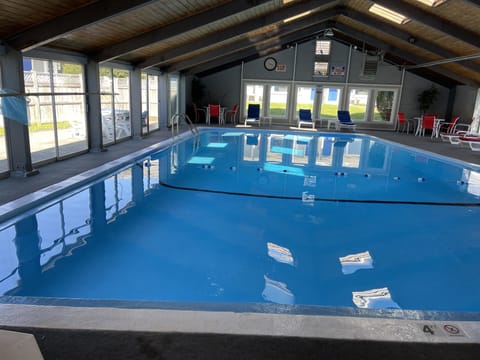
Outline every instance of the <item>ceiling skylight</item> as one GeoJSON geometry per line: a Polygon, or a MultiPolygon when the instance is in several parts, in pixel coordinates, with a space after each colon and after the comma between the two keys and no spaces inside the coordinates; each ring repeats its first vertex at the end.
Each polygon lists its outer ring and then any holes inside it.
{"type": "Polygon", "coordinates": [[[401,14],[384,7],[377,4],[373,4],[369,9],[369,11],[390,21],[392,21],[398,24],[404,24],[409,23],[410,19],[401,14]]]}
{"type": "Polygon", "coordinates": [[[436,7],[442,4],[448,0],[416,0],[428,6],[435,7],[436,7]]]}
{"type": "Polygon", "coordinates": [[[300,18],[304,17],[312,13],[310,12],[312,11],[307,11],[302,13],[301,13],[297,15],[291,17],[283,20],[284,24],[285,23],[296,20],[300,18]]]}

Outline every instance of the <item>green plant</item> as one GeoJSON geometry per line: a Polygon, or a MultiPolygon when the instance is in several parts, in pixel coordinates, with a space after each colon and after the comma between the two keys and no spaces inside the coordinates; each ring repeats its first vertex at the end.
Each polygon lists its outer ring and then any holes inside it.
{"type": "Polygon", "coordinates": [[[430,107],[435,101],[437,97],[438,93],[438,91],[436,87],[432,84],[430,88],[423,91],[419,94],[418,95],[417,99],[419,104],[419,110],[420,110],[422,114],[426,113],[430,107]]]}

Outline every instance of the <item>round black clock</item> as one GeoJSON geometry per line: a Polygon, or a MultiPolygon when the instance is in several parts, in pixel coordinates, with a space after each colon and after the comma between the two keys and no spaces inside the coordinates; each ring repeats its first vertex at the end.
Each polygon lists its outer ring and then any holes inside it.
{"type": "Polygon", "coordinates": [[[277,65],[277,61],[275,58],[271,57],[267,57],[264,62],[264,66],[267,71],[272,71],[276,69],[277,65]]]}

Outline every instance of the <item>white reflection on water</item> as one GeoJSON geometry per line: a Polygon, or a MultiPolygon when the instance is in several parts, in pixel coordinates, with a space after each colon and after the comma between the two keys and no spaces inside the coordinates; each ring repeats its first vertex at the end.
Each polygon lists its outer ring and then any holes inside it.
{"type": "Polygon", "coordinates": [[[267,245],[268,251],[268,255],[274,259],[278,262],[283,263],[294,266],[294,259],[289,249],[270,242],[268,242],[267,245]]]}
{"type": "Polygon", "coordinates": [[[265,283],[265,287],[262,293],[262,297],[267,301],[279,304],[295,304],[295,297],[293,293],[288,289],[286,284],[278,281],[273,280],[264,275],[265,283]]]}
{"type": "Polygon", "coordinates": [[[341,264],[343,274],[347,275],[355,272],[362,269],[373,269],[373,260],[368,250],[364,252],[355,254],[348,255],[344,257],[340,257],[339,260],[341,264]]]}
{"type": "Polygon", "coordinates": [[[373,289],[359,292],[352,292],[354,304],[359,308],[380,309],[400,309],[400,306],[394,302],[388,289],[388,288],[373,289]]]}

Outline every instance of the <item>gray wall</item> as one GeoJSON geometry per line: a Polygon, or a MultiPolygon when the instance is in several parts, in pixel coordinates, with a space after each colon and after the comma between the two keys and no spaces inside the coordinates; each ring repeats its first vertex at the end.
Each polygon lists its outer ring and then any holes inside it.
{"type": "Polygon", "coordinates": [[[475,106],[476,98],[478,89],[468,86],[457,86],[456,90],[455,103],[454,101],[452,116],[460,116],[460,122],[465,123],[470,123],[471,119],[472,119],[475,106]]]}
{"type": "MultiPolygon", "coordinates": [[[[243,79],[259,81],[284,81],[306,82],[320,85],[324,83],[337,84],[354,84],[374,86],[379,85],[395,85],[400,86],[402,82],[402,71],[398,66],[383,62],[379,64],[377,75],[372,79],[362,77],[361,72],[364,55],[361,51],[352,49],[351,54],[350,68],[346,70],[345,76],[313,77],[314,50],[315,40],[297,46],[297,55],[295,59],[295,47],[283,50],[271,55],[275,57],[279,65],[286,65],[286,72],[268,71],[263,68],[265,57],[263,57],[243,64],[243,79]],[[295,60],[296,64],[294,72],[295,60]]],[[[241,102],[242,66],[238,66],[201,78],[201,80],[206,87],[206,96],[205,103],[212,102],[219,102],[223,105],[229,107],[241,102]]],[[[473,114],[476,95],[476,89],[466,86],[459,86],[456,90],[456,95],[452,110],[447,109],[449,97],[449,89],[435,83],[439,93],[436,101],[431,107],[428,112],[437,114],[442,117],[449,113],[470,120],[473,114]]],[[[430,88],[432,82],[411,73],[406,72],[403,81],[399,110],[405,113],[407,117],[420,116],[417,99],[419,93],[424,90],[430,88]]],[[[330,65],[348,65],[350,47],[336,41],[332,41],[330,60],[330,65]]]]}

